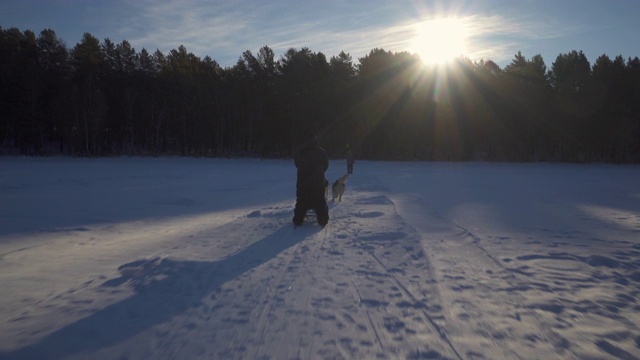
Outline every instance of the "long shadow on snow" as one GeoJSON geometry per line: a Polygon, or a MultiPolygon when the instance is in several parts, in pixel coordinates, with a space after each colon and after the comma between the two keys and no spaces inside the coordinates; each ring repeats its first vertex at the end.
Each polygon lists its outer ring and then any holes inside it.
{"type": "Polygon", "coordinates": [[[167,321],[174,317],[202,304],[203,299],[219,289],[225,283],[266,262],[315,233],[319,227],[303,228],[294,231],[290,225],[286,225],[268,236],[252,244],[242,251],[226,258],[214,262],[162,260],[152,261],[144,259],[120,266],[119,270],[124,273],[132,269],[138,269],[130,274],[105,282],[102,286],[117,286],[131,279],[135,287],[136,294],[50,334],[34,344],[12,352],[0,354],[0,359],[58,359],[82,353],[87,355],[130,338],[143,331],[167,321]]]}

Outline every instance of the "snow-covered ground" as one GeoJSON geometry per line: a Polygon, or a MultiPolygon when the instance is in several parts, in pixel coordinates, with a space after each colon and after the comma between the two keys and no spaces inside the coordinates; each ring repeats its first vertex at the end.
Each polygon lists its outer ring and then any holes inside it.
{"type": "MultiPolygon", "coordinates": [[[[357,162],[342,203],[330,203],[330,224],[324,229],[311,222],[295,230],[291,222],[295,190],[295,170],[291,161],[158,158],[81,159],[0,157],[0,359],[542,359],[640,359],[640,167],[611,165],[357,162]]],[[[346,172],[345,161],[332,161],[327,176],[332,181],[346,172]]]]}

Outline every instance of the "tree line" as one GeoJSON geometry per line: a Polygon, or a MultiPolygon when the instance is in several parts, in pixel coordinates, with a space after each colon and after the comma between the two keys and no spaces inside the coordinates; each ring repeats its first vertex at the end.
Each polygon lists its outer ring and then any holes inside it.
{"type": "Polygon", "coordinates": [[[182,46],[167,53],[135,50],[126,39],[117,44],[106,38],[102,42],[87,32],[72,49],[49,28],[36,35],[32,30],[0,29],[0,154],[96,156],[145,155],[289,157],[308,133],[316,133],[331,157],[343,157],[349,147],[359,158],[385,160],[467,161],[471,160],[640,163],[640,59],[600,55],[592,65],[581,50],[558,55],[549,70],[540,54],[527,59],[519,51],[504,69],[491,60],[474,61],[461,57],[446,65],[425,67],[417,55],[375,48],[356,62],[345,51],[328,59],[322,52],[291,48],[278,58],[267,45],[256,52],[244,51],[233,66],[223,68],[209,56],[198,57],[182,46]]]}

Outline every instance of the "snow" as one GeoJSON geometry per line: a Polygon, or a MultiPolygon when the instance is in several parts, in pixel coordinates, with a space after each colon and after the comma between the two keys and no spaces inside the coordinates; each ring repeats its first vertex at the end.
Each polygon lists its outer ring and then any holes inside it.
{"type": "MultiPolygon", "coordinates": [[[[295,170],[292,161],[161,158],[127,158],[97,159],[0,157],[0,359],[512,359],[640,359],[640,167],[611,165],[357,162],[342,202],[330,203],[330,224],[323,229],[311,221],[295,229],[291,223],[295,190],[295,170]]],[[[344,160],[332,160],[327,176],[331,182],[347,172],[344,160]]]]}

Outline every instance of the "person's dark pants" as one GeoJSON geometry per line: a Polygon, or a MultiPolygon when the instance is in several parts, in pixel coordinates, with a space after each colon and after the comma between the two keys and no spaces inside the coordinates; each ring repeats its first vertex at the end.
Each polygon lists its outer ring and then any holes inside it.
{"type": "Polygon", "coordinates": [[[297,194],[297,198],[294,213],[293,221],[295,225],[301,225],[308,211],[312,210],[316,213],[318,224],[324,227],[328,222],[329,218],[328,211],[328,207],[326,202],[324,188],[321,187],[316,189],[298,189],[297,194]]]}
{"type": "Polygon", "coordinates": [[[353,172],[353,164],[348,164],[347,166],[348,174],[352,174],[353,172]]]}

